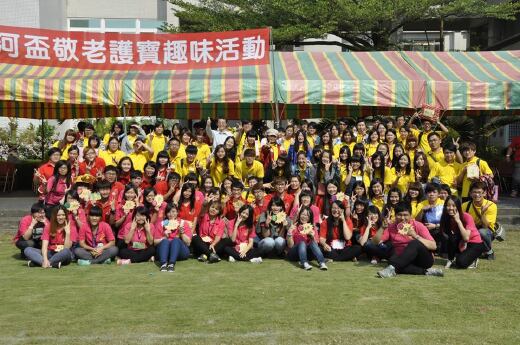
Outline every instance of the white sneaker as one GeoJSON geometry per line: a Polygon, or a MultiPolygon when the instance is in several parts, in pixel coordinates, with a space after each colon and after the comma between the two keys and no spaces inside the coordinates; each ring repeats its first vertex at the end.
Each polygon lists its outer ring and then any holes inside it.
{"type": "Polygon", "coordinates": [[[378,264],[378,260],[376,258],[372,258],[370,262],[372,265],[377,265],[378,264]]]}
{"type": "Polygon", "coordinates": [[[445,269],[450,269],[452,265],[453,265],[455,260],[447,260],[446,264],[445,265],[445,269]]]}
{"type": "Polygon", "coordinates": [[[323,262],[319,264],[319,268],[320,270],[327,271],[328,269],[328,268],[324,262],[323,262]]]}
{"type": "Polygon", "coordinates": [[[442,277],[444,276],[444,272],[440,269],[439,268],[435,268],[431,267],[426,270],[425,275],[429,276],[433,276],[442,277]]]}
{"type": "Polygon", "coordinates": [[[476,269],[478,266],[479,262],[479,258],[478,258],[472,262],[473,263],[469,265],[468,268],[469,269],[476,269]]]}
{"type": "Polygon", "coordinates": [[[380,278],[388,278],[395,277],[396,275],[395,269],[394,266],[390,265],[388,265],[385,269],[378,271],[377,274],[380,278]]]}
{"type": "Polygon", "coordinates": [[[259,264],[263,262],[263,261],[261,257],[255,257],[257,258],[253,258],[249,261],[252,263],[254,263],[259,264]]]}
{"type": "Polygon", "coordinates": [[[308,271],[312,269],[312,267],[308,262],[304,262],[302,266],[302,268],[308,271]]]}
{"type": "Polygon", "coordinates": [[[232,263],[235,262],[236,262],[236,260],[233,256],[229,256],[228,261],[232,263]]]}

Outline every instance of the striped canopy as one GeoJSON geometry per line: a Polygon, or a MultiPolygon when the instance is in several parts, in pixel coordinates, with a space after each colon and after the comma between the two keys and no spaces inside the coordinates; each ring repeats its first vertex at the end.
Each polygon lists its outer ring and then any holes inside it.
{"type": "Polygon", "coordinates": [[[520,51],[502,51],[498,52],[358,52],[346,53],[324,52],[273,52],[271,65],[176,71],[106,71],[0,64],[0,116],[41,117],[58,119],[123,115],[123,104],[126,115],[156,115],[168,118],[191,119],[212,116],[234,119],[268,119],[273,117],[276,102],[282,118],[300,118],[409,113],[425,104],[432,104],[452,113],[504,111],[515,114],[520,108],[520,51]]]}

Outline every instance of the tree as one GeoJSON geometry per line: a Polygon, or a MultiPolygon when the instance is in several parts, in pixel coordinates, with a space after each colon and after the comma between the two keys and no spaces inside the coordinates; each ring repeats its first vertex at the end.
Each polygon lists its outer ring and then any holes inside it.
{"type": "Polygon", "coordinates": [[[181,26],[165,25],[162,30],[172,32],[195,32],[236,30],[269,26],[273,28],[273,39],[277,47],[299,44],[310,44],[302,41],[308,38],[323,38],[328,34],[333,34],[343,39],[347,43],[318,41],[311,44],[336,44],[351,50],[387,50],[395,48],[392,38],[404,25],[422,20],[436,18],[442,20],[465,17],[480,18],[494,18],[512,20],[520,10],[520,3],[512,0],[496,4],[490,4],[485,0],[396,0],[392,1],[372,0],[202,0],[196,2],[186,0],[167,0],[173,4],[181,26]]]}

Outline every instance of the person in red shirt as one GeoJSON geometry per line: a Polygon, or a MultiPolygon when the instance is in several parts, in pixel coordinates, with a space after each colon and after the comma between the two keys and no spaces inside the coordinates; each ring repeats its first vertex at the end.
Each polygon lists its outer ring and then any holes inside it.
{"type": "Polygon", "coordinates": [[[118,181],[124,185],[126,185],[131,182],[130,181],[130,175],[131,171],[134,171],[134,168],[132,160],[128,157],[123,157],[119,162],[117,167],[118,169],[118,181]]]}
{"type": "Polygon", "coordinates": [[[103,211],[99,206],[93,206],[89,212],[87,222],[80,228],[79,235],[79,247],[75,248],[74,252],[78,260],[78,265],[84,265],[108,263],[118,254],[118,249],[115,245],[115,237],[109,224],[101,220],[103,211]]]}
{"type": "Polygon", "coordinates": [[[232,246],[225,247],[225,251],[229,256],[229,262],[242,261],[249,261],[253,263],[262,263],[262,259],[260,256],[259,250],[253,247],[254,239],[256,236],[253,221],[253,208],[248,205],[243,205],[238,211],[238,215],[234,222],[233,230],[230,237],[233,244],[232,246]]]}
{"type": "Polygon", "coordinates": [[[196,190],[194,184],[185,182],[182,186],[180,193],[178,202],[179,208],[179,217],[185,221],[189,222],[191,228],[197,228],[197,224],[198,218],[201,212],[203,203],[203,199],[196,196],[196,190]]]}
{"type": "Polygon", "coordinates": [[[229,238],[224,238],[224,231],[226,227],[225,222],[221,216],[222,212],[222,204],[218,201],[214,201],[209,204],[207,212],[202,215],[199,222],[198,234],[193,237],[192,242],[193,250],[199,261],[206,262],[215,263],[220,261],[220,256],[223,252],[225,247],[233,244],[229,238]]]}
{"type": "Polygon", "coordinates": [[[294,195],[289,194],[286,190],[287,190],[288,186],[287,181],[284,177],[276,177],[273,181],[274,193],[270,194],[270,198],[276,196],[280,197],[283,201],[284,205],[284,211],[288,214],[290,213],[294,200],[294,195]]]}
{"type": "Polygon", "coordinates": [[[47,180],[47,184],[45,200],[45,204],[48,211],[61,203],[64,197],[66,192],[70,189],[72,185],[72,181],[71,176],[70,167],[67,162],[61,160],[56,163],[54,168],[54,172],[52,176],[47,180]]]}
{"type": "Polygon", "coordinates": [[[116,202],[116,198],[111,198],[111,184],[107,181],[101,181],[96,183],[95,189],[100,195],[101,199],[94,201],[89,202],[86,209],[86,213],[90,214],[92,207],[98,207],[102,210],[101,219],[102,222],[110,223],[110,216],[112,208],[115,213],[116,202]]]}
{"type": "Polygon", "coordinates": [[[242,197],[242,193],[244,186],[239,180],[234,180],[232,184],[231,191],[231,195],[229,199],[226,203],[224,209],[224,217],[230,220],[234,220],[238,215],[238,210],[244,205],[248,202],[242,197]]]}
{"type": "Polygon", "coordinates": [[[24,249],[30,247],[41,248],[41,236],[45,226],[48,222],[45,216],[45,208],[41,202],[37,202],[31,206],[30,214],[23,217],[20,221],[18,230],[13,240],[17,248],[21,250],[22,257],[24,257],[24,249]]]}
{"type": "Polygon", "coordinates": [[[259,219],[261,214],[267,211],[267,208],[269,204],[270,203],[265,200],[265,190],[260,182],[252,188],[252,192],[255,198],[252,204],[250,205],[253,207],[254,213],[254,219],[253,217],[255,228],[256,228],[259,219]]]}
{"type": "Polygon", "coordinates": [[[157,255],[160,265],[160,272],[174,272],[177,260],[184,260],[188,259],[190,252],[189,248],[193,234],[189,223],[181,219],[178,214],[178,209],[175,204],[171,203],[167,205],[165,212],[167,219],[159,221],[155,224],[154,241],[157,255]]]}
{"type": "Polygon", "coordinates": [[[355,235],[357,243],[362,247],[362,251],[366,253],[367,257],[371,260],[371,264],[377,264],[380,259],[388,259],[391,253],[391,245],[388,243],[380,243],[379,245],[375,245],[372,240],[379,232],[379,236],[381,236],[384,229],[381,213],[377,207],[373,205],[368,206],[368,211],[366,223],[361,225],[355,235]]]}
{"type": "Polygon", "coordinates": [[[102,158],[98,157],[95,149],[91,147],[85,149],[84,154],[84,161],[79,164],[79,175],[83,175],[87,174],[92,176],[98,179],[102,179],[103,172],[106,166],[105,162],[102,158]]]}
{"type": "Polygon", "coordinates": [[[168,176],[171,172],[169,157],[168,152],[164,150],[158,153],[156,160],[156,167],[157,171],[156,176],[156,181],[158,182],[163,181],[167,181],[168,177],[168,176]]]}
{"type": "Polygon", "coordinates": [[[287,233],[287,245],[289,249],[287,255],[288,261],[299,261],[302,268],[306,270],[312,269],[312,267],[308,261],[314,257],[318,261],[320,270],[326,270],[328,269],[325,263],[325,258],[318,245],[319,240],[318,229],[312,222],[314,217],[310,208],[303,206],[300,211],[296,220],[287,233]]]}
{"type": "MultiPolygon", "coordinates": [[[[123,197],[121,201],[117,203],[115,211],[111,208],[111,213],[110,224],[113,224],[114,229],[115,229],[119,239],[123,241],[123,237],[119,235],[124,227],[132,222],[133,212],[139,203],[138,198],[138,192],[137,188],[132,184],[127,184],[123,193],[123,197]]],[[[125,246],[120,240],[117,245],[120,249],[125,246]]]]}
{"type": "Polygon", "coordinates": [[[49,268],[51,267],[59,269],[64,265],[68,265],[72,259],[72,253],[71,248],[73,244],[77,239],[76,234],[71,231],[69,223],[67,221],[68,212],[64,206],[60,205],[53,209],[50,221],[45,227],[41,236],[42,244],[41,250],[33,247],[29,247],[24,250],[24,255],[29,259],[28,263],[28,267],[39,266],[43,268],[49,268]]]}
{"type": "Polygon", "coordinates": [[[146,163],[145,162],[144,169],[143,180],[140,186],[140,188],[144,190],[144,189],[149,188],[154,186],[156,182],[156,176],[157,172],[156,165],[154,162],[150,161],[146,163]]]}
{"type": "Polygon", "coordinates": [[[421,223],[411,218],[411,207],[409,203],[404,202],[400,202],[395,205],[395,222],[383,231],[382,235],[376,234],[371,241],[378,245],[383,242],[390,241],[393,247],[394,252],[388,260],[389,264],[386,268],[376,273],[380,278],[388,278],[396,276],[396,274],[408,274],[438,276],[443,276],[443,270],[432,267],[434,262],[432,251],[435,251],[437,247],[435,241],[426,227],[421,223]]]}
{"type": "Polygon", "coordinates": [[[348,261],[357,258],[361,253],[361,246],[352,244],[352,223],[350,218],[345,218],[345,206],[340,200],[334,200],[330,209],[330,215],[321,223],[320,232],[320,242],[324,251],[323,253],[325,257],[337,261],[348,261]]]}
{"type": "Polygon", "coordinates": [[[506,154],[506,161],[509,162],[513,161],[514,167],[512,176],[511,197],[517,197],[520,190],[520,135],[512,138],[511,144],[508,146],[506,154]]]}
{"type": "Polygon", "coordinates": [[[158,194],[163,195],[165,202],[171,202],[178,191],[180,187],[179,184],[181,178],[179,174],[175,172],[171,172],[168,176],[166,181],[160,181],[155,184],[154,188],[158,194]]]}
{"type": "Polygon", "coordinates": [[[483,241],[471,215],[467,212],[463,212],[460,200],[454,196],[448,196],[445,202],[440,224],[440,229],[446,242],[445,245],[448,251],[448,262],[445,268],[455,267],[464,269],[469,267],[476,268],[478,263],[478,259],[482,253],[484,253],[486,249],[483,241]]]}
{"type": "Polygon", "coordinates": [[[119,238],[123,239],[126,246],[126,248],[120,249],[119,254],[120,260],[116,263],[119,265],[123,265],[133,263],[148,262],[155,253],[155,250],[153,236],[155,229],[154,225],[150,223],[150,218],[147,208],[143,206],[139,206],[134,210],[132,220],[131,222],[125,225],[118,235],[119,238]]]}
{"type": "Polygon", "coordinates": [[[110,199],[118,201],[122,198],[122,193],[125,187],[121,182],[117,181],[118,175],[118,169],[114,166],[110,165],[105,168],[104,173],[104,180],[110,184],[110,199]]]}
{"type": "Polygon", "coordinates": [[[156,191],[152,188],[148,188],[143,191],[143,205],[148,209],[151,223],[155,224],[159,221],[163,220],[165,215],[165,211],[167,204],[166,202],[160,200],[156,200],[156,191]]]}
{"type": "Polygon", "coordinates": [[[47,192],[46,188],[48,179],[54,174],[54,169],[55,165],[61,158],[61,152],[59,148],[52,147],[48,152],[49,161],[43,164],[37,169],[35,169],[34,173],[33,182],[36,187],[38,192],[38,196],[39,200],[44,200],[45,196],[47,192]]]}

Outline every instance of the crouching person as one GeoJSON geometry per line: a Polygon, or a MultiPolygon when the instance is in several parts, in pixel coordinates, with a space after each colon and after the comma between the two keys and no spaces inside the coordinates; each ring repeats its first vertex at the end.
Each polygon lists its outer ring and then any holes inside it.
{"type": "Polygon", "coordinates": [[[174,272],[177,260],[184,260],[188,259],[190,252],[189,248],[192,237],[192,232],[188,221],[182,220],[179,216],[177,205],[173,203],[169,203],[165,208],[166,219],[156,223],[154,235],[154,243],[156,247],[156,252],[159,262],[161,272],[174,272]]]}
{"type": "Polygon", "coordinates": [[[377,234],[373,239],[374,243],[379,244],[383,242],[390,241],[394,251],[389,260],[389,265],[384,269],[377,273],[380,278],[389,278],[401,274],[443,276],[442,269],[432,268],[434,261],[432,251],[436,250],[436,243],[425,226],[421,223],[411,218],[411,207],[409,203],[403,202],[399,202],[395,207],[396,221],[383,231],[382,235],[377,234]]]}
{"type": "Polygon", "coordinates": [[[23,258],[24,255],[24,250],[29,247],[41,249],[41,236],[45,226],[48,222],[45,216],[45,209],[42,203],[36,203],[31,206],[30,214],[23,217],[20,221],[18,231],[13,239],[16,246],[21,252],[23,258]]]}
{"type": "Polygon", "coordinates": [[[478,264],[478,258],[486,249],[483,241],[470,214],[462,211],[461,201],[456,197],[452,196],[448,196],[445,202],[440,225],[440,229],[446,242],[446,246],[448,253],[448,261],[445,268],[455,267],[464,269],[467,268],[476,268],[478,264]]]}
{"type": "Polygon", "coordinates": [[[122,238],[127,247],[119,250],[119,254],[120,260],[117,261],[118,265],[123,265],[133,263],[147,262],[154,256],[155,252],[153,237],[154,227],[150,222],[149,213],[147,208],[143,206],[139,206],[134,210],[131,223],[129,223],[119,232],[118,237],[122,238]]]}
{"type": "Polygon", "coordinates": [[[51,214],[50,222],[45,227],[41,236],[42,244],[41,250],[33,247],[27,247],[24,251],[24,255],[29,259],[28,264],[29,267],[36,266],[40,266],[43,268],[59,268],[70,263],[72,259],[72,253],[71,248],[77,237],[76,233],[72,231],[69,223],[67,220],[68,212],[64,206],[60,205],[54,208],[51,214]]]}
{"type": "Polygon", "coordinates": [[[85,265],[106,263],[110,263],[118,253],[118,249],[115,245],[115,237],[109,224],[105,222],[101,221],[103,210],[97,206],[93,206],[89,212],[86,223],[81,226],[79,233],[79,247],[75,248],[74,252],[78,260],[78,265],[85,265]]]}

